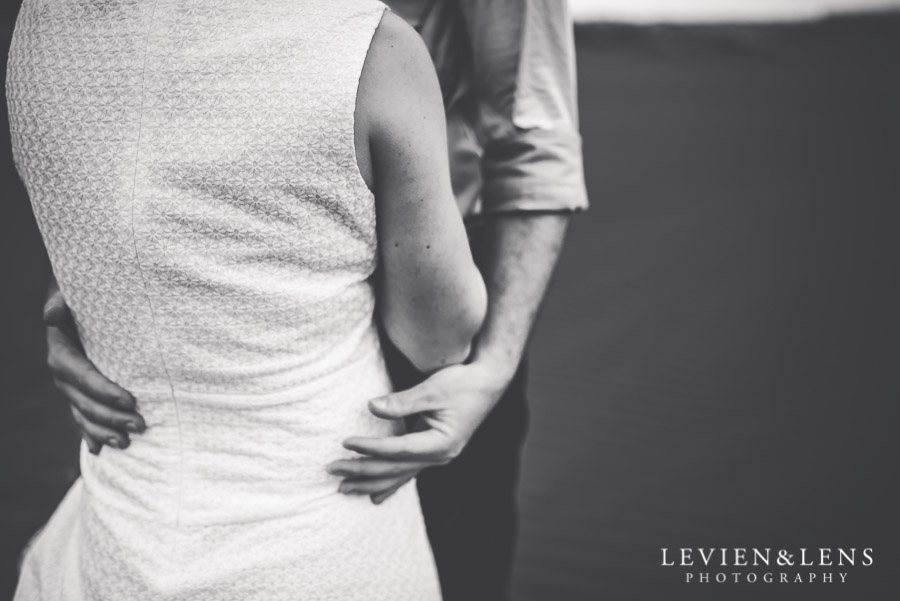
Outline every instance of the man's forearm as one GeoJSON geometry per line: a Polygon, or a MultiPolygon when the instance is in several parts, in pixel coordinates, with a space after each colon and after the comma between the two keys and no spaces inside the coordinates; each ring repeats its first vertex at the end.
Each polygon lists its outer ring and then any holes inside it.
{"type": "Polygon", "coordinates": [[[493,217],[484,227],[481,238],[475,245],[476,259],[483,273],[488,293],[488,310],[486,319],[478,338],[472,361],[489,363],[505,385],[512,378],[524,352],[533,325],[544,297],[561,249],[569,219],[568,214],[522,214],[493,217]]]}

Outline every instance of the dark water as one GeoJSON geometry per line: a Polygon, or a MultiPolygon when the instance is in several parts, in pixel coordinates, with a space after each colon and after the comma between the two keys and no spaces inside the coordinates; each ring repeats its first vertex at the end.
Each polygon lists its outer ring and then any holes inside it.
{"type": "MultiPolygon", "coordinates": [[[[578,36],[580,95],[588,181],[593,207],[574,221],[569,242],[532,347],[532,415],[521,493],[522,525],[515,591],[520,601],[720,599],[881,599],[893,596],[898,534],[896,478],[900,342],[900,241],[900,16],[886,16],[794,26],[580,29],[578,36]],[[662,568],[660,548],[699,547],[874,547],[875,565],[850,569],[846,585],[686,585],[680,568],[662,568]]],[[[5,144],[0,146],[2,280],[0,538],[3,587],[9,584],[18,547],[47,517],[71,478],[74,438],[64,409],[46,381],[39,318],[45,260],[5,144]]]]}
{"type": "Polygon", "coordinates": [[[578,31],[580,101],[591,210],[577,219],[532,347],[533,417],[522,486],[522,529],[516,583],[517,598],[525,601],[593,599],[886,599],[897,589],[897,406],[900,389],[900,269],[900,18],[883,16],[796,26],[633,29],[613,26],[578,31]],[[683,569],[661,567],[661,547],[875,547],[875,565],[851,570],[844,585],[685,585],[683,569]]]}

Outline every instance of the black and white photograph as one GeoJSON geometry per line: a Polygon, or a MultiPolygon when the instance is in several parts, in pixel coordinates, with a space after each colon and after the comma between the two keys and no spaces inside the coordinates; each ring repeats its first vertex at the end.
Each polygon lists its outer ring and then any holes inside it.
{"type": "Polygon", "coordinates": [[[900,486],[900,0],[5,0],[0,12],[4,96],[0,145],[0,601],[882,601],[900,595],[900,486]]]}

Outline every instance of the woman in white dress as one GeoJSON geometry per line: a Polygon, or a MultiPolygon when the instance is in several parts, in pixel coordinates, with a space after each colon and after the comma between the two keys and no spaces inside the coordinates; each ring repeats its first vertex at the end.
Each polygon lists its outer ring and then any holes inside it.
{"type": "Polygon", "coordinates": [[[403,426],[371,415],[366,401],[390,390],[374,321],[423,372],[464,360],[485,312],[485,296],[450,189],[441,94],[426,49],[408,25],[371,0],[24,0],[10,52],[7,88],[14,156],[28,191],[60,287],[67,300],[90,360],[135,395],[147,430],[126,450],[92,455],[82,448],[81,476],[25,555],[16,600],[435,600],[441,597],[414,486],[406,486],[379,506],[366,497],[367,482],[356,483],[358,496],[341,494],[325,465],[352,454],[341,446],[349,435],[389,436],[403,426]]]}

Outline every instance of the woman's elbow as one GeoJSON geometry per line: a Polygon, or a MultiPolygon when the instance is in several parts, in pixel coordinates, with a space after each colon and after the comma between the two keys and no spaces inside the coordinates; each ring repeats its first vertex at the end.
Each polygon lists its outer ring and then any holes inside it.
{"type": "Polygon", "coordinates": [[[472,340],[480,330],[487,315],[488,301],[486,287],[479,271],[475,268],[476,275],[473,279],[472,288],[466,299],[466,308],[465,315],[462,319],[462,328],[470,344],[472,340]]]}
{"type": "Polygon", "coordinates": [[[411,328],[409,322],[401,323],[391,320],[386,320],[387,332],[394,343],[420,372],[429,373],[447,366],[464,362],[470,354],[473,341],[481,328],[487,312],[487,296],[484,282],[479,275],[454,301],[452,310],[433,315],[428,322],[411,328]]]}
{"type": "Polygon", "coordinates": [[[433,369],[464,362],[470,355],[474,339],[482,327],[487,311],[487,297],[485,285],[476,268],[476,274],[467,290],[459,299],[458,311],[452,320],[452,324],[447,325],[443,344],[436,345],[440,348],[438,363],[433,369]]]}

